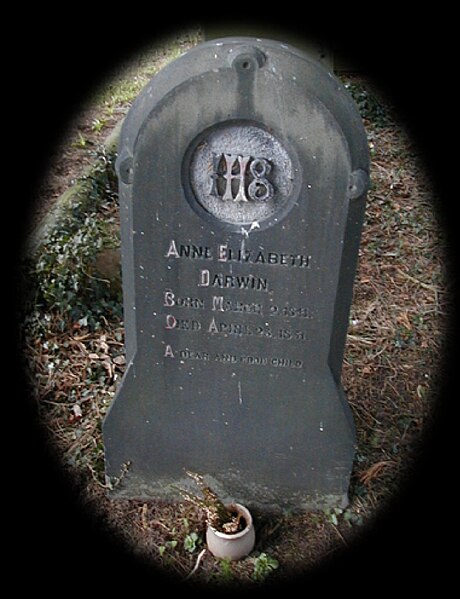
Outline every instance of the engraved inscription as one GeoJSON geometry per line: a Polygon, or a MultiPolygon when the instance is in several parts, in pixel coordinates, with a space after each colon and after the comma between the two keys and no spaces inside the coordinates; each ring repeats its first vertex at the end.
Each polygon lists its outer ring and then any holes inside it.
{"type": "MultiPolygon", "coordinates": [[[[276,368],[303,368],[305,363],[297,357],[300,344],[308,342],[310,325],[314,317],[315,310],[309,306],[276,301],[270,282],[274,267],[292,267],[310,270],[312,258],[308,255],[276,251],[268,251],[261,246],[257,249],[233,248],[227,243],[217,242],[215,246],[207,246],[190,242],[185,244],[170,238],[162,256],[170,263],[179,259],[208,261],[210,268],[196,269],[195,288],[180,296],[172,286],[162,290],[163,325],[166,332],[161,355],[166,359],[193,360],[250,365],[260,365],[276,368]],[[266,353],[260,355],[235,353],[242,340],[251,338],[274,342],[273,346],[267,344],[266,353]],[[253,272],[232,273],[231,265],[235,262],[254,267],[253,272]],[[232,349],[226,353],[212,353],[213,339],[221,346],[225,341],[232,349]],[[255,274],[259,265],[269,265],[268,278],[255,274]],[[192,347],[177,347],[178,342],[191,336],[192,347]],[[256,300],[247,296],[248,291],[266,292],[256,300]],[[197,349],[203,341],[203,337],[207,338],[208,347],[197,349]]],[[[262,266],[261,273],[265,271],[266,266],[262,266]]]]}
{"type": "Polygon", "coordinates": [[[213,155],[213,172],[210,176],[211,182],[210,195],[219,198],[224,201],[245,202],[251,200],[257,202],[265,202],[274,197],[274,188],[272,184],[267,178],[272,169],[272,165],[266,158],[253,158],[246,156],[223,153],[213,155]]]}
{"type": "MultiPolygon", "coordinates": [[[[282,368],[299,369],[303,368],[304,364],[303,360],[274,356],[270,357],[265,355],[252,355],[244,354],[240,355],[235,353],[212,353],[208,351],[192,349],[187,347],[177,351],[177,357],[182,361],[194,360],[208,362],[216,362],[229,365],[242,364],[250,366],[271,366],[275,368],[282,368]]],[[[168,357],[172,357],[170,354],[168,357]]]]}
{"type": "Polygon", "coordinates": [[[221,288],[245,289],[268,292],[268,282],[267,278],[256,276],[252,274],[244,275],[235,275],[220,273],[211,273],[208,269],[204,269],[200,272],[198,284],[199,287],[209,287],[209,286],[221,288]]]}
{"type": "Polygon", "coordinates": [[[166,258],[170,258],[196,260],[204,260],[211,261],[217,259],[218,262],[232,262],[245,264],[286,266],[296,268],[311,269],[311,256],[297,253],[289,253],[269,251],[261,247],[257,249],[253,249],[233,248],[227,244],[218,243],[216,247],[212,247],[192,244],[182,244],[171,238],[165,256],[166,258]]]}

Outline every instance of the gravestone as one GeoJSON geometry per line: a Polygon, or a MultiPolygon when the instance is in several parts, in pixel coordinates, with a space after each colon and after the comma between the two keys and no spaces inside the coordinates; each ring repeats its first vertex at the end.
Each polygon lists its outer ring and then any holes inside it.
{"type": "Polygon", "coordinates": [[[269,509],[298,509],[346,504],[355,443],[353,418],[341,384],[341,371],[368,180],[368,148],[360,116],[343,86],[321,65],[302,52],[279,42],[249,38],[227,38],[202,44],[164,68],[141,93],[130,110],[122,130],[117,167],[119,176],[127,369],[103,425],[107,476],[113,485],[112,496],[136,498],[178,498],[178,488],[187,486],[186,469],[202,474],[225,499],[269,509]]]}

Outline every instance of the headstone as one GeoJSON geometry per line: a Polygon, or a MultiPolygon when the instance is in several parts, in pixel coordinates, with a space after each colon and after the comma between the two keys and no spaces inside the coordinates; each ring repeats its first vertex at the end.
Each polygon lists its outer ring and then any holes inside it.
{"type": "Polygon", "coordinates": [[[261,23],[257,26],[253,23],[249,23],[234,21],[221,21],[217,22],[206,23],[203,28],[203,33],[206,40],[211,40],[231,36],[245,36],[250,35],[257,38],[268,38],[289,44],[309,54],[311,58],[319,61],[326,68],[332,71],[334,70],[335,57],[331,46],[323,40],[312,38],[297,34],[289,28],[284,29],[278,25],[265,23],[261,23]]]}
{"type": "Polygon", "coordinates": [[[170,64],[147,85],[130,110],[123,127],[117,164],[119,178],[127,370],[103,426],[107,474],[116,497],[175,498],[187,479],[186,469],[202,474],[222,496],[250,506],[271,509],[344,505],[347,495],[355,445],[354,421],[341,384],[341,371],[368,180],[368,148],[360,116],[343,86],[320,64],[302,52],[278,42],[248,38],[227,38],[202,44],[170,64]]]}

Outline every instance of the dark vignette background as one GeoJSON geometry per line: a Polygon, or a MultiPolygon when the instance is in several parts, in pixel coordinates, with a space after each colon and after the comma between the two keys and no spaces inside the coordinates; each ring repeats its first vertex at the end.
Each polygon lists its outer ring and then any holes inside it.
{"type": "MultiPolygon", "coordinates": [[[[116,65],[151,41],[182,28],[202,23],[222,23],[241,13],[239,5],[213,5],[189,18],[179,16],[185,11],[177,4],[174,19],[152,8],[111,6],[97,15],[93,9],[71,7],[64,13],[31,13],[11,18],[13,41],[4,55],[6,83],[3,136],[7,182],[4,257],[7,275],[4,290],[4,321],[7,326],[3,404],[8,408],[5,425],[3,518],[11,533],[6,546],[12,566],[18,566],[20,574],[14,577],[17,588],[32,582],[35,590],[88,593],[119,590],[126,584],[130,594],[142,589],[154,596],[162,592],[155,582],[161,578],[127,556],[79,504],[76,492],[49,453],[35,419],[35,411],[22,374],[20,349],[17,340],[17,317],[21,299],[19,268],[26,224],[36,188],[47,169],[48,160],[73,112],[116,65]],[[30,24],[25,35],[25,17],[30,24]]],[[[421,151],[437,197],[435,210],[447,240],[446,276],[455,294],[458,270],[454,177],[458,171],[457,146],[458,126],[454,44],[457,38],[450,25],[456,19],[447,13],[413,14],[384,5],[353,8],[341,15],[331,4],[322,19],[301,6],[259,5],[251,16],[245,6],[246,25],[277,27],[301,37],[314,37],[359,66],[393,100],[421,151]]],[[[350,593],[417,591],[432,583],[440,595],[453,582],[457,516],[457,447],[453,408],[459,394],[452,385],[456,356],[457,305],[452,295],[452,311],[444,351],[444,366],[433,428],[427,431],[416,473],[364,540],[330,562],[325,562],[303,580],[302,591],[336,589],[350,593]]]]}

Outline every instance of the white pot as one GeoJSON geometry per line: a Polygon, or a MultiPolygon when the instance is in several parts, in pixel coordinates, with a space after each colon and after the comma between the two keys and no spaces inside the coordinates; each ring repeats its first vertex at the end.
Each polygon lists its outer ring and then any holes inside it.
{"type": "Polygon", "coordinates": [[[240,532],[233,534],[228,534],[217,530],[210,526],[208,526],[206,534],[206,540],[209,551],[216,557],[225,559],[238,560],[244,557],[250,553],[254,547],[255,541],[255,531],[253,525],[252,517],[248,509],[241,505],[236,503],[232,503],[226,507],[242,515],[246,523],[246,527],[240,532]]]}

